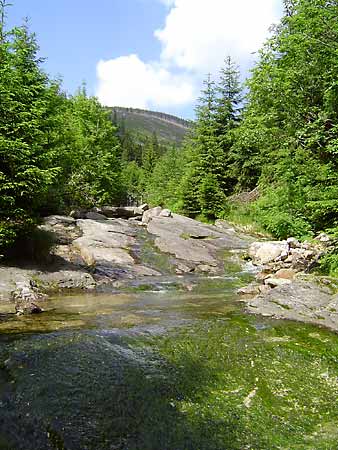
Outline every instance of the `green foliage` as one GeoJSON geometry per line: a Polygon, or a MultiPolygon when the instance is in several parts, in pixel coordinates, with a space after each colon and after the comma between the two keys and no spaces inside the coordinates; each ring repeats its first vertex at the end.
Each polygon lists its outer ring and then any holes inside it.
{"type": "Polygon", "coordinates": [[[230,57],[226,61],[226,66],[222,70],[219,84],[215,85],[210,76],[204,82],[205,87],[196,110],[197,119],[191,136],[187,145],[187,151],[189,155],[188,166],[181,185],[183,210],[191,215],[201,214],[211,219],[217,217],[221,210],[226,194],[230,193],[234,182],[230,170],[230,149],[232,145],[234,136],[233,132],[238,122],[240,95],[239,74],[230,57]]]}
{"type": "Polygon", "coordinates": [[[34,34],[30,34],[26,25],[7,31],[3,22],[5,3],[1,1],[0,6],[0,193],[0,250],[5,249],[34,228],[40,214],[67,211],[70,207],[91,206],[98,204],[118,202],[123,194],[122,190],[119,141],[116,136],[116,129],[111,122],[109,115],[95,98],[88,98],[83,90],[73,97],[69,98],[60,93],[59,83],[50,80],[41,68],[41,60],[37,57],[38,47],[34,34]]]}
{"type": "Polygon", "coordinates": [[[219,186],[217,178],[214,174],[208,173],[203,178],[199,191],[199,203],[201,207],[201,214],[207,218],[215,219],[219,214],[222,209],[225,197],[222,191],[219,186]]]}
{"type": "Polygon", "coordinates": [[[146,198],[149,203],[153,205],[165,205],[174,210],[179,210],[181,206],[180,201],[180,182],[184,172],[186,156],[182,149],[172,148],[166,151],[162,157],[158,159],[155,166],[151,177],[146,186],[146,198]]]}
{"type": "Polygon", "coordinates": [[[328,254],[323,257],[320,262],[320,267],[323,272],[328,274],[333,277],[338,277],[338,253],[337,251],[328,254]]]}
{"type": "Polygon", "coordinates": [[[338,50],[337,3],[320,0],[285,2],[286,13],[274,34],[261,51],[259,61],[248,84],[250,89],[244,119],[237,133],[237,140],[232,150],[234,159],[234,170],[241,188],[252,188],[257,181],[269,193],[256,205],[262,221],[278,238],[290,232],[300,235],[310,230],[319,231],[336,225],[338,210],[338,189],[337,128],[338,110],[336,101],[338,64],[336,56],[338,50]],[[271,213],[267,211],[271,202],[271,213]]]}
{"type": "Polygon", "coordinates": [[[143,147],[142,154],[142,167],[147,175],[149,175],[153,172],[157,159],[158,161],[160,151],[156,133],[154,133],[151,139],[147,139],[143,147]]]}
{"type": "Polygon", "coordinates": [[[125,189],[126,194],[126,200],[128,204],[140,203],[143,201],[143,197],[145,188],[145,176],[144,171],[135,161],[131,161],[122,165],[122,179],[123,185],[125,189]]]}
{"type": "MultiPolygon", "coordinates": [[[[4,23],[1,23],[0,63],[0,248],[4,248],[13,242],[17,235],[31,227],[41,204],[41,199],[56,178],[59,172],[58,166],[52,163],[55,147],[49,131],[54,127],[58,103],[54,100],[58,93],[58,85],[50,81],[40,68],[40,61],[37,56],[38,48],[34,35],[29,34],[27,25],[5,32],[4,23]]],[[[0,5],[0,12],[3,18],[3,6],[0,5]]]]}
{"type": "Polygon", "coordinates": [[[120,155],[120,146],[116,134],[116,129],[111,122],[109,115],[95,98],[88,98],[83,89],[78,94],[66,101],[64,110],[61,117],[62,128],[59,132],[59,151],[57,157],[58,164],[62,166],[63,201],[67,207],[89,207],[102,204],[118,203],[123,194],[122,189],[120,155]]]}

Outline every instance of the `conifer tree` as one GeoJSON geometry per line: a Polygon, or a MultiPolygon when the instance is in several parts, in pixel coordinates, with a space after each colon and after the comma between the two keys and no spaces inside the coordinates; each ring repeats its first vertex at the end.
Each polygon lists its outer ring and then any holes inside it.
{"type": "Polygon", "coordinates": [[[319,0],[286,0],[285,4],[285,14],[270,40],[266,43],[260,54],[260,59],[248,84],[250,89],[245,117],[239,130],[235,153],[237,172],[241,177],[241,187],[252,186],[252,182],[259,183],[264,195],[259,207],[263,224],[272,232],[282,238],[291,233],[299,235],[308,233],[309,229],[318,230],[338,227],[338,160],[337,156],[338,140],[338,103],[337,74],[338,30],[337,26],[338,2],[319,0]]]}
{"type": "Polygon", "coordinates": [[[30,227],[38,213],[38,209],[42,196],[55,179],[58,173],[58,167],[51,164],[54,148],[53,133],[55,115],[58,107],[58,85],[50,81],[40,68],[41,60],[37,57],[38,47],[34,35],[29,33],[27,24],[9,31],[5,30],[4,20],[7,3],[3,0],[0,4],[0,16],[2,21],[0,25],[0,144],[0,247],[10,244],[15,238],[18,233],[22,233],[30,227]]]}
{"type": "Polygon", "coordinates": [[[225,61],[223,69],[221,67],[219,81],[216,88],[217,95],[215,117],[217,142],[222,151],[220,157],[221,161],[217,178],[222,191],[227,195],[231,194],[236,182],[233,175],[231,166],[232,162],[231,151],[235,138],[234,130],[239,125],[242,97],[242,88],[240,82],[240,75],[239,70],[229,55],[225,61]]]}
{"type": "Polygon", "coordinates": [[[142,155],[142,167],[144,170],[146,174],[151,174],[153,172],[157,159],[158,161],[159,155],[159,148],[158,139],[156,134],[155,131],[152,135],[152,137],[147,139],[143,148],[142,155]]]}
{"type": "Polygon", "coordinates": [[[222,151],[217,139],[215,114],[216,110],[216,98],[215,83],[212,81],[210,73],[204,83],[204,88],[197,107],[196,108],[196,120],[194,128],[188,144],[190,159],[186,175],[182,178],[182,196],[183,210],[190,215],[196,215],[201,213],[210,218],[215,216],[220,207],[222,195],[219,180],[224,169],[224,165],[222,151]],[[210,194],[207,210],[203,206],[205,179],[210,180],[211,175],[216,184],[214,190],[217,194],[214,199],[214,208],[210,208],[210,194]]]}

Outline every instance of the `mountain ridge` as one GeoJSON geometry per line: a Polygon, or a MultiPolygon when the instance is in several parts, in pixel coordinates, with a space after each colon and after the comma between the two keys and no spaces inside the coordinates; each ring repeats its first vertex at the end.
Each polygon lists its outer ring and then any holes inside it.
{"type": "Polygon", "coordinates": [[[181,143],[191,128],[193,122],[188,120],[166,113],[137,108],[117,107],[118,106],[107,108],[111,111],[113,123],[114,122],[121,126],[123,124],[128,131],[137,131],[151,136],[154,132],[158,136],[159,140],[175,144],[181,144],[181,143]]]}

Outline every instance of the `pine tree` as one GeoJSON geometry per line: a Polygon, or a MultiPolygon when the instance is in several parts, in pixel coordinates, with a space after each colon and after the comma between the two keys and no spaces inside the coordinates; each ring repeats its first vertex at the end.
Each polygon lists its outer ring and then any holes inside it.
{"type": "Polygon", "coordinates": [[[54,149],[53,140],[53,131],[55,114],[58,107],[58,85],[50,81],[40,68],[41,60],[37,57],[38,47],[34,35],[30,34],[26,24],[6,32],[4,22],[6,2],[2,1],[0,5],[0,33],[1,37],[0,48],[0,199],[0,248],[12,243],[18,233],[22,233],[32,225],[38,213],[41,198],[58,174],[58,168],[51,164],[54,149]]]}
{"type": "Polygon", "coordinates": [[[242,95],[242,88],[240,82],[240,73],[238,68],[235,64],[229,55],[224,62],[224,67],[221,68],[219,81],[216,90],[217,94],[216,107],[216,122],[217,134],[222,143],[222,137],[226,137],[229,130],[235,128],[239,121],[241,109],[242,95]]]}
{"type": "Polygon", "coordinates": [[[142,167],[144,170],[146,174],[151,174],[153,172],[157,159],[158,161],[159,155],[159,148],[158,139],[156,133],[154,132],[152,136],[152,137],[147,139],[143,148],[142,157],[142,167]]]}
{"type": "Polygon", "coordinates": [[[238,174],[242,174],[241,186],[247,186],[254,182],[260,184],[264,197],[259,204],[262,212],[261,220],[269,230],[280,237],[291,233],[299,235],[307,233],[311,227],[315,231],[338,227],[338,90],[337,86],[338,62],[338,29],[337,25],[338,1],[312,0],[287,0],[285,4],[285,14],[270,40],[266,43],[260,54],[260,59],[249,82],[249,101],[242,124],[239,129],[235,155],[238,174]]]}
{"type": "Polygon", "coordinates": [[[216,98],[215,83],[212,81],[210,73],[204,83],[204,88],[197,107],[196,108],[196,120],[194,128],[187,147],[190,155],[189,162],[186,175],[183,177],[181,186],[182,196],[183,211],[190,215],[196,215],[201,213],[207,217],[214,217],[219,208],[221,188],[219,182],[223,175],[224,167],[223,154],[217,138],[217,132],[215,116],[216,108],[216,98]],[[215,197],[214,212],[210,206],[210,202],[208,200],[208,208],[204,208],[205,203],[200,201],[203,197],[202,192],[204,189],[206,177],[209,181],[212,178],[216,184],[214,189],[217,194],[215,197]]]}
{"type": "Polygon", "coordinates": [[[240,73],[238,68],[229,55],[225,61],[224,67],[221,69],[219,81],[216,90],[217,93],[215,117],[217,142],[222,151],[221,158],[220,170],[218,174],[218,182],[223,192],[227,195],[231,194],[236,182],[232,170],[232,159],[231,152],[235,139],[234,129],[239,125],[242,97],[242,88],[240,82],[240,73]]]}

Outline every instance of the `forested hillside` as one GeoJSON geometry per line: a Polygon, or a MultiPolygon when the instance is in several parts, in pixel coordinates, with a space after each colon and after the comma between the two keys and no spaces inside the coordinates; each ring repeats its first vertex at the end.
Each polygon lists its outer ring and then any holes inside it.
{"type": "MultiPolygon", "coordinates": [[[[46,75],[37,56],[38,46],[35,37],[25,26],[8,30],[4,22],[6,2],[0,2],[0,149],[0,246],[3,251],[12,245],[19,237],[32,231],[42,215],[54,212],[65,213],[75,208],[106,204],[135,203],[143,201],[164,205],[187,215],[204,219],[226,218],[239,222],[248,222],[269,232],[279,239],[292,235],[300,238],[313,236],[321,230],[338,237],[338,2],[323,0],[284,0],[285,12],[283,18],[257,56],[257,62],[244,88],[240,83],[239,69],[231,57],[227,57],[220,73],[207,76],[196,110],[196,120],[180,148],[163,142],[163,130],[158,128],[144,130],[144,112],[131,110],[137,123],[132,131],[128,130],[129,110],[124,113],[125,121],[121,120],[80,89],[75,96],[66,95],[58,82],[46,75]],[[236,194],[253,190],[260,195],[251,202],[243,203],[236,201],[236,194]]],[[[338,274],[338,255],[333,253],[323,261],[323,267],[333,274],[338,274]]],[[[153,115],[151,120],[167,124],[166,132],[173,130],[171,121],[153,115]]],[[[178,133],[170,131],[173,142],[181,140],[178,133]]],[[[186,133],[187,129],[183,123],[175,125],[186,133]]]]}
{"type": "Polygon", "coordinates": [[[167,114],[153,111],[131,108],[115,107],[111,109],[112,119],[114,123],[132,133],[140,133],[149,137],[155,133],[159,141],[163,143],[175,145],[181,144],[189,131],[191,124],[189,121],[167,114]]]}

